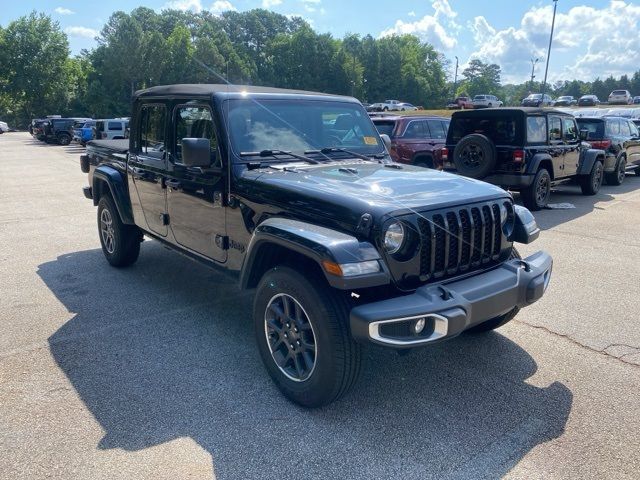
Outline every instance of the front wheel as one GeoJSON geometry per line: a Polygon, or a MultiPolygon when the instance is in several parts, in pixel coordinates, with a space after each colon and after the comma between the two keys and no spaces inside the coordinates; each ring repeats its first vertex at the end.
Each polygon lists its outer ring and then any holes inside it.
{"type": "Polygon", "coordinates": [[[67,134],[62,134],[58,136],[58,143],[63,146],[66,146],[70,144],[71,142],[71,137],[67,134]]]}
{"type": "Polygon", "coordinates": [[[524,206],[533,211],[537,211],[542,209],[547,205],[551,192],[551,178],[547,168],[541,168],[537,172],[531,185],[521,191],[521,196],[524,206]]]}
{"type": "Polygon", "coordinates": [[[602,184],[603,178],[603,165],[601,161],[597,160],[594,164],[589,174],[578,177],[578,179],[583,195],[587,195],[589,196],[597,194],[602,184]]]}
{"type": "Polygon", "coordinates": [[[136,226],[123,224],[111,196],[105,195],[100,199],[98,206],[98,223],[99,235],[103,253],[110,264],[116,267],[125,267],[135,263],[139,255],[141,238],[141,232],[136,226]]]}
{"type": "Polygon", "coordinates": [[[254,302],[254,328],[259,350],[265,367],[277,386],[289,400],[306,407],[319,407],[330,403],[342,397],[356,381],[360,370],[361,348],[350,336],[348,324],[349,316],[348,299],[343,292],[331,289],[319,275],[302,275],[289,267],[279,266],[267,272],[258,285],[254,302]]]}
{"type": "Polygon", "coordinates": [[[617,164],[616,170],[613,172],[605,172],[605,179],[608,185],[612,185],[616,186],[622,184],[625,178],[626,172],[626,159],[623,155],[619,160],[617,164]]]}
{"type": "MultiPolygon", "coordinates": [[[[504,314],[481,323],[467,330],[469,333],[482,333],[497,329],[512,320],[519,313],[519,307],[514,306],[511,310],[504,314]]],[[[513,247],[510,255],[509,260],[522,258],[518,251],[513,247]]]]}

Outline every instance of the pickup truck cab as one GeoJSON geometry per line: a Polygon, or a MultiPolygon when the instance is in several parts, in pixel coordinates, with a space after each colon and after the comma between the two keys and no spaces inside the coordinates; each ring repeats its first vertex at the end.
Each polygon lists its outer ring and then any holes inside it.
{"type": "Polygon", "coordinates": [[[359,375],[363,345],[371,343],[399,350],[425,346],[450,339],[466,330],[487,331],[507,323],[522,309],[541,298],[550,281],[552,257],[540,251],[522,260],[512,244],[532,242],[540,232],[533,217],[526,208],[515,206],[509,193],[490,184],[438,171],[391,162],[384,143],[361,104],[354,98],[271,88],[222,85],[169,85],[140,90],[134,95],[130,140],[90,141],[80,167],[89,177],[84,193],[97,207],[98,235],[108,263],[119,268],[134,264],[144,235],[196,260],[228,272],[241,288],[254,291],[253,322],[258,350],[273,381],[290,400],[309,407],[324,405],[344,396],[359,375]]]}

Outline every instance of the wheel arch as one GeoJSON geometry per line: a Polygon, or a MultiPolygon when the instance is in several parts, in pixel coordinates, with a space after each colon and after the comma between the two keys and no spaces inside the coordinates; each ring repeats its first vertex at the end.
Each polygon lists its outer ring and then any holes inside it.
{"type": "Polygon", "coordinates": [[[128,189],[121,173],[109,166],[100,166],[93,171],[92,189],[94,205],[97,205],[102,195],[110,194],[116,206],[121,220],[124,224],[133,225],[135,224],[133,217],[131,205],[128,195],[128,189]]]}
{"type": "Polygon", "coordinates": [[[589,175],[596,161],[601,161],[604,166],[605,158],[605,153],[603,150],[591,149],[587,149],[584,153],[579,165],[577,173],[579,175],[589,175]]]}
{"type": "Polygon", "coordinates": [[[527,173],[534,175],[538,172],[539,169],[543,167],[547,169],[552,180],[556,179],[555,178],[553,163],[551,157],[547,154],[536,154],[531,161],[527,169],[527,173]]]}

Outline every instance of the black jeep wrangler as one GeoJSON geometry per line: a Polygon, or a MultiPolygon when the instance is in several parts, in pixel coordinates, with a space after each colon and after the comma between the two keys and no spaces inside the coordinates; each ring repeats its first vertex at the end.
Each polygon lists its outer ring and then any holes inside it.
{"type": "Polygon", "coordinates": [[[602,185],[605,151],[591,148],[585,141],[587,132],[579,132],[574,116],[559,111],[539,108],[501,108],[457,112],[453,114],[443,155],[444,168],[472,178],[480,179],[512,190],[519,191],[524,205],[531,210],[538,210],[545,207],[548,202],[552,185],[577,179],[584,195],[595,195],[602,185]]]}
{"type": "Polygon", "coordinates": [[[324,405],[342,396],[356,380],[360,369],[362,344],[372,343],[396,349],[408,349],[446,340],[466,330],[485,331],[497,328],[512,319],[520,309],[540,299],[550,281],[552,258],[542,251],[521,260],[512,242],[530,243],[540,232],[529,210],[514,205],[510,194],[490,184],[434,170],[394,163],[362,105],[353,98],[269,88],[216,85],[170,85],[139,91],[134,97],[130,140],[91,140],[80,164],[90,181],[83,193],[97,205],[98,234],[107,261],[120,268],[136,262],[143,234],[210,266],[224,269],[237,277],[241,288],[255,290],[253,317],[258,348],[270,376],[289,399],[306,406],[324,405]]]}
{"type": "Polygon", "coordinates": [[[65,118],[46,119],[42,124],[43,132],[43,140],[48,143],[54,142],[63,145],[69,145],[73,137],[73,129],[77,119],[65,118]]]}

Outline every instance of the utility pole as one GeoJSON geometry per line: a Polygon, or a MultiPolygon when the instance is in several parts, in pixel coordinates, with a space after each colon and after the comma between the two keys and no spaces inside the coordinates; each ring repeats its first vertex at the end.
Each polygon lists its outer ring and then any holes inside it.
{"type": "Polygon", "coordinates": [[[536,58],[535,61],[532,57],[531,59],[532,67],[531,75],[530,92],[531,93],[533,93],[533,84],[535,76],[535,65],[538,63],[539,59],[540,58],[536,58]]]}
{"type": "Polygon", "coordinates": [[[546,86],[548,70],[549,65],[550,53],[552,43],[555,21],[557,2],[558,0],[554,0],[554,5],[552,23],[548,51],[546,62],[545,74],[541,92],[544,96],[546,86]]]}
{"type": "Polygon", "coordinates": [[[454,81],[453,96],[455,99],[457,88],[457,78],[458,70],[459,60],[457,56],[455,56],[456,62],[455,68],[454,81]]]}

